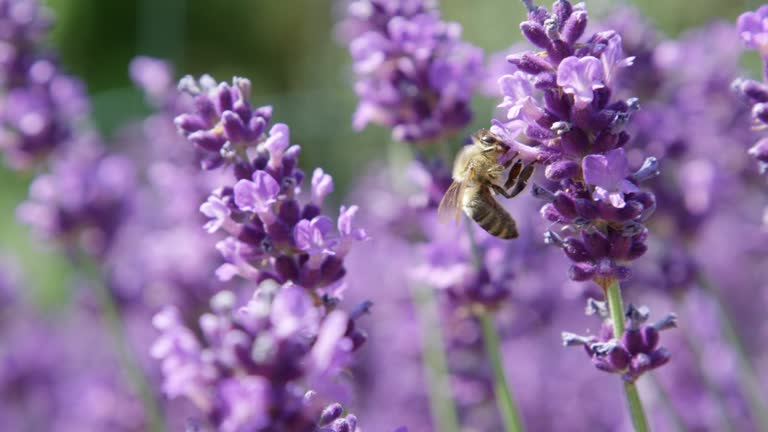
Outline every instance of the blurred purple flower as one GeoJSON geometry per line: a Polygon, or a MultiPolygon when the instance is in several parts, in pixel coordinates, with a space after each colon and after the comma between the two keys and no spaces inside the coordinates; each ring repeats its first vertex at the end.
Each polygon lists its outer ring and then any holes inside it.
{"type": "Polygon", "coordinates": [[[0,44],[3,48],[0,63],[0,84],[3,88],[4,97],[0,101],[0,149],[6,154],[8,161],[13,168],[24,169],[37,162],[53,151],[64,147],[73,136],[74,130],[88,110],[88,103],[82,82],[63,74],[59,65],[43,44],[50,26],[50,12],[34,0],[3,0],[0,4],[0,44]]]}
{"type": "Polygon", "coordinates": [[[740,37],[744,42],[748,48],[757,49],[764,58],[768,57],[768,5],[764,5],[753,12],[745,12],[738,17],[737,24],[740,37]]]}
{"type": "MultiPolygon", "coordinates": [[[[233,293],[222,291],[211,300],[212,313],[201,315],[200,325],[204,338],[202,344],[191,330],[179,321],[179,314],[174,308],[168,308],[155,316],[155,325],[162,334],[153,347],[152,355],[162,361],[165,378],[164,388],[171,397],[185,397],[192,401],[218,430],[233,431],[267,428],[281,430],[290,426],[299,430],[314,430],[321,418],[317,389],[334,389],[341,368],[349,362],[348,354],[360,346],[352,343],[355,332],[354,319],[340,310],[329,311],[315,305],[305,289],[289,283],[281,287],[268,282],[261,284],[247,304],[237,309],[233,293]]],[[[321,420],[328,421],[327,415],[321,420]]]]}
{"type": "Polygon", "coordinates": [[[458,24],[441,21],[437,10],[432,2],[423,0],[386,2],[378,0],[356,0],[348,3],[346,20],[339,24],[344,42],[348,43],[357,80],[355,90],[360,100],[353,119],[353,127],[361,130],[369,123],[375,123],[392,129],[392,135],[395,140],[416,143],[433,141],[449,135],[467,125],[471,119],[469,103],[473,92],[482,75],[482,50],[460,40],[461,28],[458,24]]]}

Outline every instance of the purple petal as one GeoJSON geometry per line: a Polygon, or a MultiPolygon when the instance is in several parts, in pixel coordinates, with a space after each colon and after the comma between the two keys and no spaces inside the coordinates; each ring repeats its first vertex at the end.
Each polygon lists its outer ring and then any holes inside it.
{"type": "Polygon", "coordinates": [[[339,344],[344,338],[348,324],[348,317],[343,311],[335,310],[329,314],[324,321],[318,334],[316,342],[312,349],[311,356],[315,370],[321,373],[330,369],[342,366],[339,350],[344,348],[339,344]]]}
{"type": "Polygon", "coordinates": [[[272,309],[270,313],[270,320],[274,328],[275,335],[280,338],[285,338],[297,333],[308,335],[314,335],[317,331],[320,317],[317,309],[313,304],[312,300],[303,288],[293,284],[286,284],[279,291],[275,297],[272,304],[272,309]]]}
{"type": "Polygon", "coordinates": [[[321,168],[316,168],[313,174],[311,182],[312,188],[311,192],[312,198],[312,202],[316,205],[321,206],[326,196],[330,194],[334,189],[334,185],[332,177],[324,172],[321,168]]]}
{"type": "Polygon", "coordinates": [[[215,233],[225,222],[229,218],[231,211],[225,203],[217,196],[212,195],[208,197],[207,201],[200,206],[200,211],[206,216],[211,219],[204,225],[204,229],[209,233],[215,233]]]}
{"type": "Polygon", "coordinates": [[[290,129],[286,124],[280,123],[276,123],[271,129],[268,137],[264,144],[264,146],[270,154],[270,166],[280,166],[283,154],[290,145],[290,129]]]}
{"type": "Polygon", "coordinates": [[[280,191],[280,187],[271,175],[263,171],[256,171],[253,176],[253,181],[245,180],[241,180],[237,182],[234,188],[234,193],[235,203],[241,210],[254,212],[259,214],[269,211],[271,205],[275,200],[280,191]]]}
{"type": "Polygon", "coordinates": [[[562,87],[565,92],[573,95],[576,105],[582,107],[592,102],[594,95],[593,90],[604,87],[603,78],[604,80],[602,63],[597,58],[589,56],[581,58],[571,56],[563,60],[558,67],[557,84],[562,87]]]}
{"type": "Polygon", "coordinates": [[[359,209],[358,206],[353,205],[348,208],[344,206],[341,207],[337,226],[339,231],[343,237],[349,237],[361,241],[366,240],[368,236],[367,232],[363,229],[354,227],[354,219],[359,209]]]}

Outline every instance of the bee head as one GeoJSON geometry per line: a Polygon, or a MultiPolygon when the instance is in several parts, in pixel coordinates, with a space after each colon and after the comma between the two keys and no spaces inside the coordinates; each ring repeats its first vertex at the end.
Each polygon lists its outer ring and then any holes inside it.
{"type": "Polygon", "coordinates": [[[505,153],[511,148],[506,143],[493,133],[486,129],[480,129],[475,135],[475,142],[483,148],[483,152],[490,152],[505,153]]]}

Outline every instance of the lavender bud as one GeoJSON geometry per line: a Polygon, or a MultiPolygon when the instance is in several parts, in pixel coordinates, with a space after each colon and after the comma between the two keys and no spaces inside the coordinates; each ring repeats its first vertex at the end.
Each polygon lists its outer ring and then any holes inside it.
{"type": "Polygon", "coordinates": [[[561,332],[561,338],[564,346],[584,346],[592,344],[594,342],[592,338],[587,338],[573,333],[567,332],[561,332]]]}
{"type": "Polygon", "coordinates": [[[661,347],[651,353],[650,360],[651,368],[655,369],[669,362],[671,358],[671,353],[666,347],[661,347]]]}
{"type": "Polygon", "coordinates": [[[555,233],[550,230],[544,233],[544,240],[545,244],[546,244],[562,248],[563,246],[563,241],[561,237],[555,233]]]}
{"type": "Polygon", "coordinates": [[[647,352],[655,349],[659,342],[660,338],[660,333],[655,327],[651,326],[643,326],[641,331],[642,335],[643,347],[642,349],[647,352]]]}
{"type": "Polygon", "coordinates": [[[597,270],[594,264],[586,262],[576,263],[570,266],[569,271],[569,276],[571,280],[578,281],[586,281],[591,280],[594,276],[597,270]]]}
{"type": "Polygon", "coordinates": [[[661,320],[653,324],[653,327],[660,331],[678,327],[677,326],[677,317],[674,313],[670,313],[665,317],[661,320]]]}
{"type": "Polygon", "coordinates": [[[550,70],[551,70],[551,65],[543,58],[531,52],[527,52],[520,55],[512,55],[507,57],[507,61],[516,66],[522,71],[534,75],[550,70]]]}
{"type": "Polygon", "coordinates": [[[566,219],[575,219],[578,215],[573,199],[565,193],[559,190],[555,195],[555,199],[552,203],[553,207],[566,219]]]}
{"type": "Polygon", "coordinates": [[[758,103],[753,106],[752,110],[752,114],[754,118],[758,119],[764,123],[768,123],[768,103],[758,103]]]}
{"type": "Polygon", "coordinates": [[[631,354],[623,346],[619,345],[614,345],[606,354],[606,359],[611,366],[615,371],[622,371],[626,369],[629,365],[632,360],[631,354]]]}
{"type": "Polygon", "coordinates": [[[564,24],[572,14],[573,8],[570,2],[566,0],[559,0],[553,4],[552,9],[553,14],[557,17],[557,21],[560,25],[560,28],[562,28],[564,24]]]}
{"type": "Polygon", "coordinates": [[[533,183],[531,189],[532,194],[535,198],[544,200],[548,202],[553,202],[555,199],[555,195],[551,192],[535,183],[533,183]]]}
{"type": "Polygon", "coordinates": [[[595,300],[594,298],[588,298],[587,301],[587,305],[585,311],[586,315],[589,316],[596,315],[602,317],[608,317],[609,311],[606,302],[602,301],[595,300]]]}
{"type": "Polygon", "coordinates": [[[763,103],[768,102],[768,86],[753,80],[746,80],[738,78],[732,84],[733,89],[737,92],[750,99],[755,102],[759,102],[763,103]]]}
{"type": "Polygon", "coordinates": [[[547,179],[554,181],[560,181],[575,176],[579,171],[580,167],[578,163],[571,160],[567,159],[555,162],[547,166],[545,170],[545,175],[547,179]]]}
{"type": "Polygon", "coordinates": [[[570,44],[573,44],[583,35],[587,25],[588,20],[587,13],[581,10],[579,10],[572,13],[564,23],[561,32],[561,36],[564,41],[570,44]]]}
{"type": "Polygon", "coordinates": [[[638,171],[633,174],[633,178],[636,183],[640,183],[653,178],[657,177],[660,173],[659,162],[655,157],[647,157],[642,165],[638,171]]]}
{"type": "MultiPolygon", "coordinates": [[[[557,134],[557,136],[561,136],[565,134],[571,130],[573,126],[569,123],[564,121],[558,121],[553,123],[550,129],[551,130],[557,134]]],[[[553,94],[548,92],[547,94],[553,94]]]]}
{"type": "Polygon", "coordinates": [[[753,157],[757,160],[764,163],[768,163],[768,139],[765,138],[760,140],[753,146],[748,150],[748,154],[753,157]]]}
{"type": "Polygon", "coordinates": [[[546,32],[543,26],[535,22],[531,21],[525,21],[520,24],[520,28],[524,36],[533,44],[541,48],[545,49],[549,46],[550,42],[546,32]]]}
{"type": "Polygon", "coordinates": [[[329,424],[338,419],[343,413],[343,407],[338,403],[334,403],[325,408],[322,412],[318,421],[319,425],[324,426],[329,424]]]}
{"type": "MultiPolygon", "coordinates": [[[[557,41],[560,39],[559,28],[559,20],[555,17],[551,17],[544,21],[544,27],[546,36],[553,41],[557,41]]],[[[546,46],[541,48],[547,48],[546,46]]]]}

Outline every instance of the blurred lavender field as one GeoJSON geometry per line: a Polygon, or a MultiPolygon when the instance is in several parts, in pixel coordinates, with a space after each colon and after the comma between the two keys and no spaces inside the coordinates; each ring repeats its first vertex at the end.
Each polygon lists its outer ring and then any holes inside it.
{"type": "MultiPolygon", "coordinates": [[[[364,0],[274,2],[165,0],[131,2],[0,0],[0,218],[0,431],[398,431],[768,431],[768,320],[768,209],[766,175],[768,164],[768,7],[758,2],[587,2],[364,0]],[[487,128],[501,150],[493,198],[516,220],[517,238],[507,241],[488,234],[466,203],[457,225],[438,220],[438,207],[457,173],[450,168],[464,145],[487,146],[472,134],[487,128]],[[536,168],[521,195],[504,199],[508,169],[536,168]]],[[[482,190],[481,174],[467,170],[463,182],[482,190]]]]}

